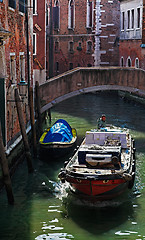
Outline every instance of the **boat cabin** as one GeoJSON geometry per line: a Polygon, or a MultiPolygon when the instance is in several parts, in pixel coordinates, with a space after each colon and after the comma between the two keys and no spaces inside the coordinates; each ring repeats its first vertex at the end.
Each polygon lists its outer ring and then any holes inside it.
{"type": "Polygon", "coordinates": [[[127,134],[123,132],[95,132],[87,131],[86,134],[85,142],[84,143],[80,148],[78,152],[78,160],[79,164],[84,164],[90,167],[97,168],[112,168],[112,164],[114,168],[120,168],[121,166],[121,154],[123,149],[127,149],[128,148],[127,143],[127,134]]]}

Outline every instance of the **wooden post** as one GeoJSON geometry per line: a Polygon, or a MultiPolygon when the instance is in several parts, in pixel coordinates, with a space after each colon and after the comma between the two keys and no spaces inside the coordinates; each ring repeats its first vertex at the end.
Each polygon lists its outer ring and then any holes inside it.
{"type": "Polygon", "coordinates": [[[35,124],[34,111],[33,96],[33,89],[34,88],[30,87],[29,92],[30,93],[29,97],[29,101],[30,115],[31,127],[32,135],[33,151],[35,157],[37,154],[37,149],[36,134],[35,124]]]}
{"type": "Polygon", "coordinates": [[[51,123],[51,110],[49,108],[48,110],[49,122],[50,125],[51,123]]]}
{"type": "Polygon", "coordinates": [[[0,122],[0,162],[2,170],[3,175],[3,179],[7,194],[7,196],[9,204],[14,204],[14,197],[13,195],[11,181],[9,171],[8,162],[6,158],[4,146],[3,141],[2,135],[1,124],[1,120],[0,122]]]}
{"type": "Polygon", "coordinates": [[[38,124],[39,138],[43,132],[42,125],[41,111],[39,110],[41,109],[40,104],[40,98],[39,89],[39,85],[38,81],[36,81],[35,90],[35,94],[36,104],[37,114],[38,120],[38,124]]]}
{"type": "Polygon", "coordinates": [[[28,140],[25,127],[25,122],[24,124],[22,109],[20,99],[18,92],[18,90],[16,87],[15,92],[15,99],[17,111],[18,115],[19,123],[21,131],[23,141],[24,145],[24,146],[26,157],[28,169],[29,172],[32,172],[33,170],[32,162],[31,160],[31,156],[28,140]]]}

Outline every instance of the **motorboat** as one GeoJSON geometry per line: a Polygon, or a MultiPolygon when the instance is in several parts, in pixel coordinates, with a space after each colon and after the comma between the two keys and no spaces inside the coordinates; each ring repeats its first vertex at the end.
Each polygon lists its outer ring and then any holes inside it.
{"type": "Polygon", "coordinates": [[[67,182],[69,183],[69,187],[72,192],[79,197],[98,200],[105,200],[112,199],[123,193],[126,189],[130,189],[134,186],[135,172],[135,153],[134,140],[126,129],[120,129],[113,127],[107,127],[102,129],[87,131],[84,139],[82,143],[70,161],[68,161],[58,175],[62,182],[62,183],[67,182]]]}
{"type": "Polygon", "coordinates": [[[55,158],[59,158],[64,156],[70,152],[74,147],[77,139],[77,132],[75,128],[71,128],[71,127],[66,120],[62,119],[60,119],[56,121],[51,128],[47,128],[44,132],[40,138],[39,142],[41,151],[42,152],[46,154],[47,154],[48,158],[52,157],[55,158]]]}

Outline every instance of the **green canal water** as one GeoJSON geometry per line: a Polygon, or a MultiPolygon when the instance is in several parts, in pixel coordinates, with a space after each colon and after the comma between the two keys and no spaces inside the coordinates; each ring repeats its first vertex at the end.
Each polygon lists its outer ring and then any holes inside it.
{"type": "Polygon", "coordinates": [[[111,92],[109,93],[88,94],[75,97],[56,106],[52,110],[52,123],[60,118],[64,118],[69,122],[71,126],[77,128],[78,138],[77,146],[81,143],[86,131],[96,127],[97,119],[102,113],[106,114],[108,124],[112,124],[118,126],[128,128],[135,139],[136,145],[136,177],[133,189],[118,198],[111,201],[99,202],[95,204],[82,201],[75,199],[68,194],[67,185],[61,184],[57,176],[64,161],[68,160],[68,157],[51,162],[48,155],[48,162],[44,161],[38,157],[33,163],[35,170],[33,174],[28,174],[27,169],[26,162],[21,163],[12,179],[13,190],[15,198],[15,202],[14,206],[8,206],[5,190],[0,193],[0,240],[73,240],[128,240],[141,240],[145,239],[145,108],[132,102],[126,102],[115,94],[111,92]]]}

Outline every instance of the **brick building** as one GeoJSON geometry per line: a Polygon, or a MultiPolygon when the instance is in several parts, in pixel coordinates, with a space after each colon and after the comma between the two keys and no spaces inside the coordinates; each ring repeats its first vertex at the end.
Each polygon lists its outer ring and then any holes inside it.
{"type": "Polygon", "coordinates": [[[108,1],[104,0],[47,0],[48,5],[48,9],[47,42],[47,55],[48,71],[47,76],[50,77],[79,66],[83,66],[87,67],[94,66],[110,66],[119,64],[119,49],[118,45],[119,37],[120,11],[120,3],[116,0],[108,1]]]}
{"type": "Polygon", "coordinates": [[[119,50],[120,54],[120,66],[127,67],[133,67],[145,69],[145,33],[144,35],[145,28],[144,23],[145,25],[144,19],[145,15],[144,8],[144,3],[145,1],[141,0],[120,0],[121,21],[120,42],[119,50]]]}
{"type": "MultiPolygon", "coordinates": [[[[29,56],[27,56],[27,47],[26,34],[25,9],[26,5],[24,0],[1,0],[0,3],[0,98],[1,104],[0,113],[0,117],[2,125],[3,137],[7,149],[14,142],[19,135],[20,130],[18,120],[14,98],[14,90],[18,85],[20,81],[27,83],[29,78],[29,84],[32,85],[33,83],[33,67],[32,42],[33,34],[32,36],[33,27],[31,24],[33,19],[32,16],[31,8],[26,8],[28,9],[29,29],[29,56]],[[28,66],[27,62],[29,62],[29,72],[28,70],[28,66]],[[30,74],[28,79],[28,71],[30,74]]],[[[22,105],[24,114],[25,122],[27,124],[29,120],[28,102],[28,98],[24,97],[22,105]]],[[[30,6],[30,2],[28,0],[28,6],[30,6]]]]}
{"type": "Polygon", "coordinates": [[[33,0],[33,64],[34,76],[34,80],[39,82],[39,84],[44,83],[46,80],[46,0],[33,0]]]}

